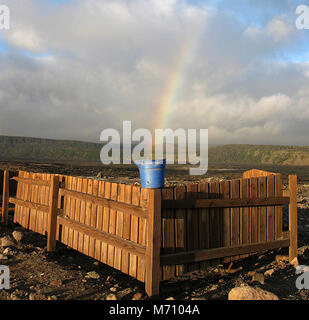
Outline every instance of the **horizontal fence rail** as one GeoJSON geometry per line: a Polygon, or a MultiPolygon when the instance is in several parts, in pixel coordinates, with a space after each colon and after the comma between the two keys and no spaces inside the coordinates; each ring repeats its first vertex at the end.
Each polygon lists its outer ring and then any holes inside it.
{"type": "Polygon", "coordinates": [[[289,176],[289,188],[283,192],[281,175],[259,170],[252,170],[245,172],[242,179],[203,183],[157,189],[143,189],[137,186],[119,184],[93,179],[18,171],[18,177],[11,177],[10,172],[6,170],[3,177],[2,223],[8,225],[9,204],[15,204],[13,221],[30,230],[47,236],[47,251],[55,251],[57,241],[123,272],[145,283],[146,292],[150,296],[159,294],[160,281],[182,275],[189,271],[200,270],[219,263],[232,261],[259,252],[285,247],[289,247],[289,260],[292,261],[297,255],[297,176],[289,176]],[[282,205],[289,205],[289,230],[284,232],[282,224],[282,205]],[[10,196],[10,179],[17,182],[16,197],[10,196]]]}
{"type": "Polygon", "coordinates": [[[103,231],[99,231],[95,228],[70,219],[64,216],[58,216],[57,220],[59,224],[63,225],[82,233],[86,235],[105,242],[110,245],[118,247],[140,257],[145,257],[146,247],[131,241],[112,234],[107,233],[103,231]]]}
{"type": "Polygon", "coordinates": [[[160,261],[161,265],[172,265],[185,263],[198,262],[230,256],[235,256],[245,254],[253,253],[263,251],[276,249],[290,246],[290,239],[283,239],[269,242],[263,242],[251,244],[246,244],[237,246],[229,247],[224,247],[212,249],[202,250],[172,254],[168,255],[162,255],[160,261]]]}
{"type": "Polygon", "coordinates": [[[123,211],[127,213],[141,217],[147,219],[148,215],[147,214],[147,210],[146,208],[142,208],[134,205],[124,203],[112,200],[109,200],[98,196],[90,195],[85,193],[64,189],[60,189],[60,196],[67,196],[85,201],[89,202],[96,205],[101,205],[110,209],[123,211]]]}
{"type": "Polygon", "coordinates": [[[185,209],[196,208],[194,209],[201,208],[221,208],[242,207],[265,206],[271,206],[286,205],[290,203],[290,197],[272,197],[268,198],[248,199],[211,199],[181,200],[162,200],[162,209],[185,209]]]}

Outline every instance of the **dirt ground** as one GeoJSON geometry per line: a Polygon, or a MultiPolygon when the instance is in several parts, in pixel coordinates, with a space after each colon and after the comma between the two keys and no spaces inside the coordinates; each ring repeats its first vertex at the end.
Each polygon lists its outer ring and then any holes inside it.
{"type": "MultiPolygon", "coordinates": [[[[21,228],[10,221],[9,228],[0,227],[0,238],[6,236],[11,237],[14,230],[22,233],[22,240],[7,247],[0,247],[0,264],[10,267],[10,290],[0,290],[0,300],[103,300],[112,298],[129,300],[133,298],[138,300],[149,299],[144,290],[144,284],[118,271],[58,243],[56,253],[46,253],[46,237],[34,233],[21,228]]],[[[164,300],[171,297],[175,299],[204,300],[226,300],[231,289],[245,284],[263,289],[273,293],[283,300],[309,300],[309,290],[297,290],[295,283],[296,279],[295,268],[287,262],[288,248],[284,248],[251,256],[232,262],[209,267],[203,271],[189,273],[185,276],[170,280],[161,283],[160,296],[155,298],[164,300]]],[[[44,172],[86,176],[96,176],[101,171],[100,178],[113,179],[118,182],[126,182],[139,183],[137,168],[132,166],[124,167],[102,168],[96,165],[79,165],[17,163],[0,163],[0,169],[8,167],[12,170],[22,169],[37,172],[44,172]]],[[[267,166],[258,168],[283,173],[285,180],[288,173],[299,175],[298,216],[299,265],[309,265],[309,178],[304,174],[305,168],[277,168],[267,166]]],[[[232,166],[228,168],[217,165],[211,167],[206,177],[189,177],[186,167],[168,168],[166,174],[167,184],[181,183],[189,181],[240,178],[242,173],[251,167],[242,167],[232,166]]],[[[284,208],[284,222],[287,227],[287,209],[284,208]]]]}

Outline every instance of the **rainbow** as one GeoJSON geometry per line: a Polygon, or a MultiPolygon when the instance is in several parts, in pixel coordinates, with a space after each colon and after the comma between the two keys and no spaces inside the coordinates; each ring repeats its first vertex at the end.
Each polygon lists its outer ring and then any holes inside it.
{"type": "Polygon", "coordinates": [[[168,75],[163,93],[159,100],[158,106],[154,109],[157,109],[157,117],[155,117],[152,127],[154,132],[155,129],[163,129],[168,128],[170,116],[175,110],[175,103],[176,101],[185,79],[187,69],[191,62],[197,48],[200,42],[201,35],[204,29],[205,28],[199,28],[199,31],[190,36],[187,36],[185,42],[184,40],[177,52],[176,56],[168,72],[167,71],[168,75]]]}

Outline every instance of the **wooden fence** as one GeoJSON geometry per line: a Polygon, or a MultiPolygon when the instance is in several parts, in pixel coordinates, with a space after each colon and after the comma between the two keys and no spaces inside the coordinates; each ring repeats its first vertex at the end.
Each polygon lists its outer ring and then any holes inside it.
{"type": "Polygon", "coordinates": [[[283,195],[281,175],[253,170],[243,173],[245,178],[236,180],[195,184],[159,189],[143,189],[138,186],[119,184],[99,180],[57,175],[43,174],[19,171],[18,177],[10,178],[18,182],[16,198],[9,197],[9,171],[4,171],[2,221],[7,225],[9,203],[15,204],[14,221],[25,228],[47,236],[47,251],[55,250],[57,240],[78,251],[119,270],[145,283],[148,296],[159,294],[160,281],[182,275],[187,272],[204,268],[216,264],[220,261],[228,262],[256,252],[285,247],[290,247],[289,255],[290,261],[297,256],[297,176],[289,176],[289,192],[283,195]],[[289,231],[284,231],[282,227],[282,207],[289,204],[289,231]]]}

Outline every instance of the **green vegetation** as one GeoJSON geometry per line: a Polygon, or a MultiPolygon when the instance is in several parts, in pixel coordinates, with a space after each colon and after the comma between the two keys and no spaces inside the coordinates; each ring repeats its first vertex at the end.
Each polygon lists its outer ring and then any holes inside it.
{"type": "Polygon", "coordinates": [[[265,164],[288,165],[309,165],[309,147],[305,146],[285,146],[263,145],[224,145],[210,148],[209,153],[209,162],[212,163],[216,162],[219,163],[228,163],[251,164],[265,164]]]}
{"type": "MultiPolygon", "coordinates": [[[[99,143],[94,143],[64,140],[57,140],[21,137],[0,136],[0,160],[63,161],[78,161],[91,162],[100,161],[100,151],[103,145],[99,143]]],[[[209,148],[209,163],[258,164],[293,165],[309,165],[309,147],[293,146],[252,145],[224,145],[209,148]]]]}
{"type": "Polygon", "coordinates": [[[73,161],[100,161],[100,151],[102,147],[102,144],[84,142],[63,140],[40,139],[36,138],[0,136],[0,160],[28,160],[73,161]]]}

